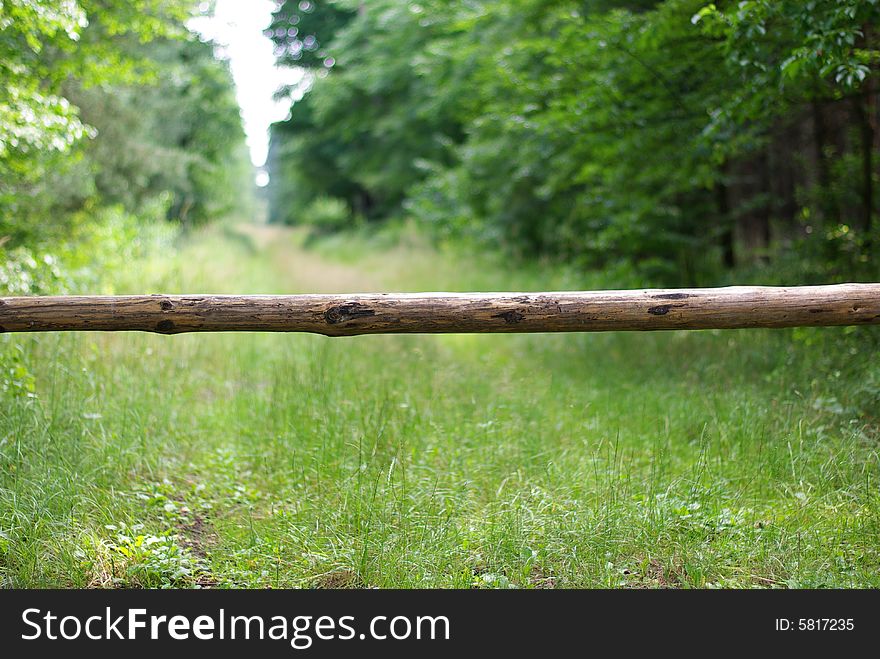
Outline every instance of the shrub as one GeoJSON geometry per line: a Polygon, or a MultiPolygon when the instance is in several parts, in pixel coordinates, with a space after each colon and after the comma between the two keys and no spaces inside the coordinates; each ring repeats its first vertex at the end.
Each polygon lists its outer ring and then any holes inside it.
{"type": "Polygon", "coordinates": [[[65,292],[68,282],[63,269],[60,265],[57,257],[52,254],[33,250],[22,247],[18,247],[8,252],[0,252],[0,295],[35,295],[65,292]]]}
{"type": "Polygon", "coordinates": [[[308,204],[301,218],[301,224],[308,225],[317,233],[324,234],[337,232],[352,225],[353,221],[352,215],[346,203],[338,198],[328,197],[321,197],[308,204]]]}

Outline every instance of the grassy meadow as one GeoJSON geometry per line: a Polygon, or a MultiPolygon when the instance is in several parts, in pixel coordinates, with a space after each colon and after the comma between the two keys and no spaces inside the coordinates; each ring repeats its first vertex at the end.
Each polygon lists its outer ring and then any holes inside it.
{"type": "MultiPolygon", "coordinates": [[[[7,587],[521,587],[880,587],[880,371],[877,328],[830,328],[809,330],[527,335],[374,336],[349,338],[259,333],[158,336],[134,333],[5,334],[1,338],[11,378],[0,396],[0,584],[7,587]]],[[[339,236],[306,243],[301,232],[262,226],[215,227],[110,276],[115,293],[271,293],[448,290],[533,290],[594,288],[603,282],[536,265],[520,269],[489,257],[468,257],[428,248],[410,237],[393,243],[339,236]]]]}

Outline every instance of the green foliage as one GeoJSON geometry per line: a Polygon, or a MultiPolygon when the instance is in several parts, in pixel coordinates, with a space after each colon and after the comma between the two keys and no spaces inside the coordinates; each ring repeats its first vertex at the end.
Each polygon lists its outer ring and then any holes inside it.
{"type": "Polygon", "coordinates": [[[139,533],[144,528],[140,523],[128,527],[125,523],[105,525],[114,535],[107,545],[113,555],[110,560],[115,564],[119,563],[115,571],[114,584],[122,587],[159,588],[179,587],[191,584],[202,568],[199,561],[185,548],[179,544],[177,536],[171,532],[158,535],[139,533]]]}
{"type": "MultiPolygon", "coordinates": [[[[312,73],[309,90],[295,93],[290,118],[272,128],[270,215],[284,222],[292,207],[327,194],[345,199],[354,210],[372,219],[411,214],[443,237],[467,237],[526,256],[548,256],[590,267],[634,269],[649,282],[685,284],[724,278],[723,268],[781,257],[806,234],[823,236],[842,224],[851,228],[856,252],[836,253],[828,267],[859,272],[872,263],[870,246],[877,229],[875,128],[878,104],[876,27],[880,18],[880,3],[835,0],[707,3],[696,0],[577,2],[478,2],[464,3],[381,1],[366,3],[335,1],[282,4],[276,13],[273,32],[280,63],[302,62],[312,73]],[[282,31],[288,21],[308,21],[306,30],[282,31]],[[306,50],[303,34],[314,36],[312,51],[306,50]]],[[[809,250],[799,253],[805,263],[815,256],[809,250]]]]}
{"type": "Polygon", "coordinates": [[[19,247],[0,254],[0,295],[38,295],[64,292],[66,288],[66,278],[58,264],[57,257],[49,253],[35,253],[26,247],[19,247]]]}
{"type": "Polygon", "coordinates": [[[702,21],[712,35],[724,38],[724,49],[733,64],[752,77],[751,85],[753,93],[773,94],[794,85],[814,86],[816,80],[823,80],[844,92],[857,90],[871,74],[871,67],[877,60],[878,54],[871,44],[865,42],[866,31],[880,19],[880,3],[875,0],[823,0],[771,2],[767,0],[730,3],[720,10],[715,4],[706,5],[692,17],[693,24],[702,21]]]}
{"type": "Polygon", "coordinates": [[[713,121],[706,129],[719,135],[715,146],[722,150],[729,135],[752,124],[752,131],[766,128],[805,101],[817,99],[838,99],[865,89],[880,55],[869,33],[880,23],[880,3],[875,0],[824,0],[772,2],[765,0],[723,4],[707,4],[692,16],[692,23],[718,42],[727,62],[726,72],[735,78],[725,91],[725,97],[714,112],[713,121]]]}
{"type": "Polygon", "coordinates": [[[10,250],[0,251],[0,295],[37,295],[70,294],[79,292],[112,293],[114,289],[113,277],[135,259],[141,259],[172,244],[177,233],[173,227],[161,222],[165,212],[163,203],[155,203],[137,216],[128,213],[120,206],[84,209],[73,215],[64,238],[30,247],[19,246],[10,250]]]}
{"type": "Polygon", "coordinates": [[[93,213],[102,206],[122,205],[128,212],[150,215],[157,200],[166,205],[168,217],[186,224],[199,223],[234,210],[246,210],[252,196],[240,117],[227,64],[214,58],[213,45],[201,42],[183,26],[193,9],[189,0],[66,0],[60,3],[43,0],[7,0],[0,4],[0,162],[0,238],[11,247],[66,238],[83,210],[93,213]]]}
{"type": "Polygon", "coordinates": [[[32,399],[36,398],[36,378],[28,367],[25,352],[21,346],[3,346],[0,350],[0,400],[5,400],[8,404],[11,400],[32,399]]]}
{"type": "Polygon", "coordinates": [[[327,0],[313,0],[305,2],[301,0],[282,0],[273,15],[273,21],[264,33],[274,41],[276,57],[281,64],[289,66],[298,66],[318,71],[331,68],[336,62],[327,47],[336,35],[356,14],[356,3],[327,0]]]}
{"type": "Polygon", "coordinates": [[[327,197],[322,197],[314,200],[302,211],[301,223],[311,227],[318,233],[331,233],[351,226],[352,220],[350,211],[345,202],[339,199],[327,197]]]}
{"type": "MultiPolygon", "coordinates": [[[[332,68],[319,69],[312,77],[313,87],[303,100],[293,104],[290,120],[274,126],[270,166],[276,174],[272,178],[272,219],[281,220],[292,198],[308,201],[319,196],[335,196],[346,200],[354,212],[370,219],[386,217],[397,212],[410,186],[424,178],[430,161],[449,162],[449,148],[459,130],[453,111],[458,82],[446,78],[446,55],[439,52],[447,31],[459,29],[452,24],[453,16],[425,21],[419,6],[387,0],[378,0],[342,26],[330,14],[326,30],[335,36],[330,47],[334,54],[332,68]],[[426,50],[429,46],[439,49],[435,54],[426,50]]],[[[316,10],[312,22],[325,18],[325,14],[316,10]]],[[[319,23],[312,27],[317,35],[324,29],[319,23]]],[[[345,7],[356,3],[328,3],[332,6],[345,7]]],[[[281,8],[276,14],[277,19],[284,15],[281,8]]]]}
{"type": "Polygon", "coordinates": [[[145,60],[162,72],[161,77],[137,84],[108,89],[76,84],[68,84],[70,98],[80,107],[83,119],[95,129],[96,135],[85,147],[85,160],[80,169],[88,169],[95,195],[106,203],[118,203],[135,212],[159,197],[170,198],[168,216],[185,224],[197,224],[242,208],[252,191],[248,171],[243,171],[244,138],[228,65],[214,58],[212,45],[190,37],[186,39],[155,41],[140,47],[145,60]]]}
{"type": "Polygon", "coordinates": [[[85,14],[76,2],[49,3],[36,0],[7,0],[0,4],[0,86],[0,235],[8,235],[8,227],[13,220],[20,226],[20,218],[28,202],[28,193],[58,160],[58,155],[67,152],[73,144],[85,134],[86,130],[70,103],[60,95],[57,85],[46,85],[45,80],[50,77],[52,51],[76,42],[87,22],[85,14]]]}
{"type": "Polygon", "coordinates": [[[273,125],[272,130],[273,140],[268,159],[269,166],[272,171],[268,192],[270,201],[269,220],[274,223],[297,224],[302,210],[319,197],[330,197],[343,199],[359,212],[365,212],[368,198],[365,190],[349,177],[341,176],[336,156],[344,147],[344,142],[336,132],[326,127],[322,128],[309,95],[292,108],[290,121],[273,125]]]}

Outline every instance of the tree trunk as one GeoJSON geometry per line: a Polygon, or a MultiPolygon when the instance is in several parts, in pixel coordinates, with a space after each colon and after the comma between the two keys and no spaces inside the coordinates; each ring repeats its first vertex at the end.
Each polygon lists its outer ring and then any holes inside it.
{"type": "Polygon", "coordinates": [[[736,264],[734,227],[730,215],[730,208],[728,196],[727,175],[727,169],[726,165],[721,165],[719,180],[716,185],[716,202],[722,229],[720,240],[722,252],[722,262],[725,268],[732,269],[736,264]]]}
{"type": "Polygon", "coordinates": [[[865,241],[869,245],[872,232],[874,201],[873,166],[874,130],[870,117],[870,94],[867,94],[864,99],[856,96],[853,100],[854,113],[860,130],[861,142],[861,229],[865,237],[865,241]]]}
{"type": "Polygon", "coordinates": [[[763,250],[762,259],[767,261],[769,257],[769,249],[772,239],[772,220],[774,204],[771,182],[771,170],[769,158],[769,144],[761,153],[759,160],[760,172],[759,191],[762,201],[757,213],[759,240],[763,250]]]}
{"type": "Polygon", "coordinates": [[[819,100],[813,100],[811,104],[813,124],[813,141],[815,153],[819,191],[819,201],[821,213],[826,224],[839,221],[835,198],[833,193],[830,168],[826,151],[828,140],[827,129],[821,104],[819,100]]]}
{"type": "MultiPolygon", "coordinates": [[[[863,250],[866,255],[870,255],[873,241],[873,216],[875,211],[874,176],[874,150],[876,146],[877,133],[876,118],[876,95],[874,71],[872,65],[865,83],[865,91],[864,104],[858,99],[854,99],[860,115],[862,158],[862,202],[863,208],[862,229],[864,233],[863,250]]],[[[872,25],[864,25],[863,31],[866,50],[870,50],[872,46],[872,25]]]]}

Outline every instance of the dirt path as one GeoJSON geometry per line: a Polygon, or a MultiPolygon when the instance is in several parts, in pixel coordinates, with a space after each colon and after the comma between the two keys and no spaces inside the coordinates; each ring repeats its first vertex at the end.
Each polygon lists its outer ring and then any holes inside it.
{"type": "Polygon", "coordinates": [[[293,290],[314,293],[338,293],[375,292],[382,290],[381,277],[360,267],[332,261],[303,248],[305,233],[300,230],[284,227],[267,225],[245,224],[235,228],[240,233],[248,237],[261,252],[265,253],[267,259],[293,290]]]}

